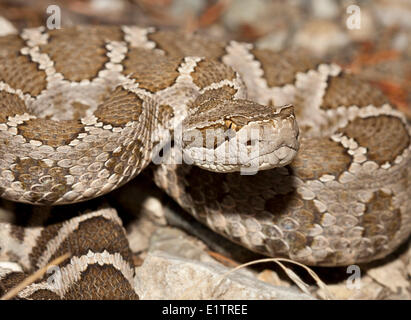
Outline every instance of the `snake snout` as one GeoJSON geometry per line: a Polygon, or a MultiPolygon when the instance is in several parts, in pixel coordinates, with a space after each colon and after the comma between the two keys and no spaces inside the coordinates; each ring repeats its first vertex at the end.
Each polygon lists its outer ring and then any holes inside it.
{"type": "Polygon", "coordinates": [[[185,131],[185,137],[183,145],[183,151],[186,157],[195,165],[208,170],[218,172],[226,172],[241,171],[245,168],[252,168],[256,171],[269,169],[289,164],[295,156],[298,148],[298,129],[292,105],[269,110],[265,109],[266,113],[263,117],[260,112],[258,116],[238,114],[225,117],[221,122],[200,129],[196,128],[185,131]]]}

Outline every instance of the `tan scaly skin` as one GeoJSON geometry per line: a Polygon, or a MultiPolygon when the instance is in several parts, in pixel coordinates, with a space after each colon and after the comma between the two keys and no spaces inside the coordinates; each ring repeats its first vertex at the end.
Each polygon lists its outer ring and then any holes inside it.
{"type": "MultiPolygon", "coordinates": [[[[369,261],[386,256],[410,235],[411,227],[410,141],[411,131],[403,114],[393,108],[378,90],[346,73],[337,66],[317,63],[298,51],[277,53],[238,42],[222,43],[201,37],[134,27],[76,27],[48,32],[42,29],[24,30],[21,35],[0,37],[0,196],[13,201],[48,205],[39,211],[52,210],[47,206],[80,202],[100,196],[122,185],[134,177],[152,161],[174,159],[156,166],[154,180],[185,209],[213,230],[250,249],[271,256],[285,256],[310,265],[336,266],[369,261]],[[160,157],[160,151],[172,138],[175,145],[160,157]],[[184,163],[175,165],[179,151],[184,163]]],[[[62,286],[52,287],[45,278],[21,292],[19,298],[138,298],[132,286],[133,270],[128,246],[121,223],[114,210],[104,208],[45,227],[21,227],[3,224],[0,230],[0,256],[19,262],[26,273],[37,270],[68,250],[73,254],[62,266],[62,286]]],[[[1,290],[6,291],[22,277],[22,273],[0,268],[1,290]]]]}

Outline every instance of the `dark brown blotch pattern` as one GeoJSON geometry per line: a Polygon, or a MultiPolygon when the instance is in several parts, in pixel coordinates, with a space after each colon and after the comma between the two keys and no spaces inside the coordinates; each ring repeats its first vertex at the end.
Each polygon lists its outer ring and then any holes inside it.
{"type": "Polygon", "coordinates": [[[21,48],[24,46],[24,41],[17,35],[8,35],[0,37],[0,59],[5,58],[13,57],[14,56],[18,56],[21,48]]]}
{"type": "Polygon", "coordinates": [[[90,110],[90,106],[79,102],[72,102],[71,105],[73,111],[73,115],[72,119],[80,119],[86,116],[86,113],[89,108],[90,110]]]}
{"type": "Polygon", "coordinates": [[[20,283],[25,279],[27,275],[25,273],[21,272],[12,272],[7,275],[1,279],[0,280],[0,296],[2,296],[8,292],[11,289],[16,286],[20,283]]]}
{"type": "MultiPolygon", "coordinates": [[[[286,256],[290,253],[296,253],[312,244],[313,238],[306,236],[308,232],[321,218],[322,214],[317,209],[312,201],[303,200],[296,192],[291,178],[287,179],[282,175],[278,175],[276,170],[261,171],[251,176],[242,176],[236,173],[220,174],[205,171],[193,166],[189,174],[185,174],[187,181],[185,191],[191,198],[196,208],[196,217],[204,223],[209,224],[208,220],[212,218],[214,210],[221,210],[226,215],[237,214],[244,219],[248,216],[258,219],[263,233],[270,236],[265,237],[261,249],[262,253],[268,250],[277,256],[286,256]],[[280,193],[275,191],[280,187],[290,191],[280,193]],[[277,226],[283,233],[281,234],[272,226],[277,226]]],[[[217,231],[230,238],[229,227],[230,223],[227,219],[227,227],[217,231]]],[[[241,219],[237,219],[237,223],[243,223],[241,219]]]]}
{"type": "Polygon", "coordinates": [[[12,116],[21,115],[27,112],[27,109],[25,104],[23,100],[20,99],[17,95],[10,93],[2,91],[0,93],[0,122],[4,123],[7,122],[9,116],[14,117],[12,116]]]}
{"type": "Polygon", "coordinates": [[[125,126],[128,122],[132,121],[136,121],[140,118],[142,111],[143,101],[134,93],[130,92],[126,90],[121,87],[117,87],[112,93],[97,109],[94,113],[95,116],[106,125],[110,124],[115,127],[121,127],[125,126]]]}
{"type": "Polygon", "coordinates": [[[213,40],[213,41],[205,37],[180,32],[176,32],[161,30],[162,31],[157,31],[148,35],[148,39],[155,42],[158,48],[164,51],[167,55],[176,57],[195,56],[219,60],[225,53],[225,49],[226,43],[213,40]]]}
{"type": "MultiPolygon", "coordinates": [[[[61,300],[61,297],[52,291],[50,290],[42,289],[38,289],[40,290],[37,290],[32,294],[26,297],[28,298],[25,299],[36,300],[61,300]]],[[[76,298],[79,299],[79,297],[76,298]]]]}
{"type": "Polygon", "coordinates": [[[86,255],[90,249],[94,253],[107,251],[112,254],[117,252],[120,253],[124,260],[131,264],[131,253],[122,226],[113,221],[107,219],[103,217],[100,216],[96,217],[92,217],[81,222],[77,228],[63,241],[59,247],[51,257],[50,261],[68,252],[70,252],[72,256],[79,256],[86,255]]]}
{"type": "Polygon", "coordinates": [[[81,297],[82,300],[137,300],[138,297],[134,290],[130,285],[130,284],[120,271],[110,265],[90,264],[84,272],[82,272],[80,280],[73,283],[65,294],[64,298],[65,300],[78,299],[81,297]]]}
{"type": "Polygon", "coordinates": [[[151,149],[153,147],[151,145],[142,142],[142,140],[136,138],[134,142],[122,147],[120,151],[116,152],[110,152],[109,159],[105,163],[105,168],[112,174],[116,174],[120,176],[127,176],[127,180],[123,180],[123,184],[131,179],[130,172],[125,171],[127,167],[136,169],[135,176],[143,169],[144,152],[145,148],[151,149]]]}
{"type": "Polygon", "coordinates": [[[294,83],[297,72],[307,72],[307,71],[315,68],[317,64],[316,60],[311,58],[303,52],[286,50],[288,51],[277,52],[267,49],[254,49],[250,51],[260,63],[263,70],[265,78],[269,87],[276,87],[294,83]]]}
{"type": "Polygon", "coordinates": [[[11,228],[11,233],[10,231],[11,236],[19,242],[22,243],[24,239],[25,235],[25,229],[22,227],[18,225],[12,225],[11,228]]]}
{"type": "Polygon", "coordinates": [[[378,235],[387,236],[389,241],[394,238],[401,226],[402,217],[399,209],[395,209],[393,202],[393,196],[380,190],[373,193],[373,197],[366,203],[366,210],[363,217],[362,224],[364,228],[364,232],[363,233],[364,237],[372,238],[378,235]]]}
{"type": "Polygon", "coordinates": [[[49,32],[49,40],[47,44],[40,46],[41,51],[48,54],[53,62],[56,71],[62,73],[65,78],[71,81],[80,81],[84,79],[91,80],[97,76],[99,71],[103,69],[105,64],[109,59],[107,56],[107,50],[105,46],[108,41],[120,41],[124,38],[120,27],[96,26],[91,27],[81,26],[75,26],[75,27],[58,30],[53,30],[49,32]]]}
{"type": "Polygon", "coordinates": [[[81,133],[84,132],[84,125],[78,120],[63,120],[59,121],[39,118],[40,119],[31,119],[17,126],[18,133],[28,140],[36,140],[41,141],[44,145],[48,145],[52,147],[57,147],[67,145],[81,133]]]}
{"type": "Polygon", "coordinates": [[[386,103],[389,103],[387,99],[380,90],[363,80],[358,79],[358,77],[344,73],[336,77],[333,77],[328,80],[328,84],[321,108],[324,109],[335,109],[341,106],[346,106],[346,107],[354,105],[360,107],[364,107],[369,105],[373,105],[377,107],[381,106],[386,103]]]}
{"type": "Polygon", "coordinates": [[[44,204],[51,204],[58,200],[66,193],[71,190],[71,186],[67,184],[67,180],[65,176],[70,174],[67,168],[57,167],[49,167],[44,161],[30,158],[17,158],[16,163],[10,167],[15,177],[15,180],[20,182],[25,196],[26,201],[37,202],[44,204]],[[48,191],[49,193],[45,195],[48,191]]]}
{"type": "Polygon", "coordinates": [[[179,74],[177,70],[182,60],[179,58],[173,58],[167,57],[151,50],[139,48],[132,48],[128,53],[123,63],[124,67],[123,74],[135,80],[139,85],[139,87],[154,93],[169,87],[174,84],[179,74]]]}
{"type": "Polygon", "coordinates": [[[29,94],[33,96],[38,96],[47,87],[46,76],[45,72],[43,70],[39,70],[37,63],[33,62],[29,57],[20,53],[20,49],[24,46],[24,42],[20,37],[13,35],[0,37],[0,80],[8,84],[11,88],[22,90],[24,94],[29,94]]]}
{"type": "Polygon", "coordinates": [[[339,130],[340,132],[349,137],[354,139],[360,146],[367,148],[367,155],[368,159],[374,161],[380,165],[381,165],[387,162],[392,163],[398,155],[402,154],[405,149],[409,147],[410,143],[410,136],[404,123],[397,117],[385,115],[381,115],[379,116],[375,116],[363,118],[357,118],[350,122],[349,122],[347,126],[339,130]]]}
{"type": "Polygon", "coordinates": [[[348,169],[353,158],[349,155],[344,147],[328,138],[310,138],[308,139],[302,139],[299,151],[295,159],[291,164],[291,167],[295,175],[304,180],[308,180],[319,179],[322,175],[327,174],[333,175],[337,178],[341,174],[348,169]],[[327,152],[327,158],[332,159],[332,161],[324,161],[324,152],[327,152]]]}
{"type": "Polygon", "coordinates": [[[203,111],[211,109],[216,106],[214,105],[216,104],[210,103],[208,108],[207,109],[207,103],[211,101],[215,101],[217,104],[219,100],[228,100],[233,99],[237,91],[236,89],[230,86],[226,85],[225,85],[220,88],[207,90],[202,94],[197,97],[192,104],[189,105],[190,108],[196,108],[202,105],[202,109],[203,111]]]}
{"type": "Polygon", "coordinates": [[[235,77],[235,73],[232,68],[222,63],[216,61],[210,60],[203,60],[198,63],[194,70],[191,74],[194,83],[201,89],[202,89],[214,83],[217,83],[224,80],[233,80],[235,77]]]}
{"type": "Polygon", "coordinates": [[[47,243],[54,238],[57,234],[62,225],[62,223],[59,223],[48,226],[42,230],[39,236],[36,240],[36,244],[33,248],[29,256],[31,266],[36,267],[39,259],[47,248],[47,243]]]}

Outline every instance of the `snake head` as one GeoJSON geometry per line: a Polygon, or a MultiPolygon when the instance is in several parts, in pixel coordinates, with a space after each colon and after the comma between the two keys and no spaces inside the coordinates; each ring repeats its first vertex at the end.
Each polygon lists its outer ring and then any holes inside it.
{"type": "Polygon", "coordinates": [[[294,107],[290,105],[278,107],[263,106],[248,100],[232,99],[213,99],[204,104],[197,107],[185,119],[182,124],[183,130],[181,146],[185,163],[196,165],[207,170],[217,172],[229,172],[240,171],[245,174],[255,173],[259,170],[264,170],[289,164],[296,155],[298,148],[298,136],[299,132],[294,113],[294,107]]]}

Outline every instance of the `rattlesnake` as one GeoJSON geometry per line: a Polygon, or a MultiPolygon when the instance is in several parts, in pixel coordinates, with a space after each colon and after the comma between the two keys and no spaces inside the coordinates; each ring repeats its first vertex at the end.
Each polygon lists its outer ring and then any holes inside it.
{"type": "MultiPolygon", "coordinates": [[[[411,130],[403,114],[392,107],[378,90],[333,64],[320,63],[297,51],[276,52],[233,41],[227,43],[215,41],[202,36],[130,26],[79,26],[60,30],[26,29],[21,34],[0,37],[0,196],[14,201],[45,205],[36,208],[37,212],[59,210],[57,205],[79,202],[102,195],[130,180],[152,161],[158,165],[153,168],[153,180],[192,215],[215,231],[252,250],[270,256],[284,256],[311,265],[337,266],[369,261],[386,256],[410,235],[411,227],[410,143],[411,130]]],[[[28,227],[3,223],[0,230],[0,259],[20,262],[25,272],[33,272],[69,250],[72,256],[60,266],[61,281],[52,284],[44,277],[18,294],[20,298],[58,299],[65,298],[138,298],[133,288],[134,269],[129,248],[119,219],[114,209],[100,208],[58,223],[28,227]]],[[[3,266],[0,270],[0,291],[5,292],[24,277],[24,273],[3,266]]]]}

